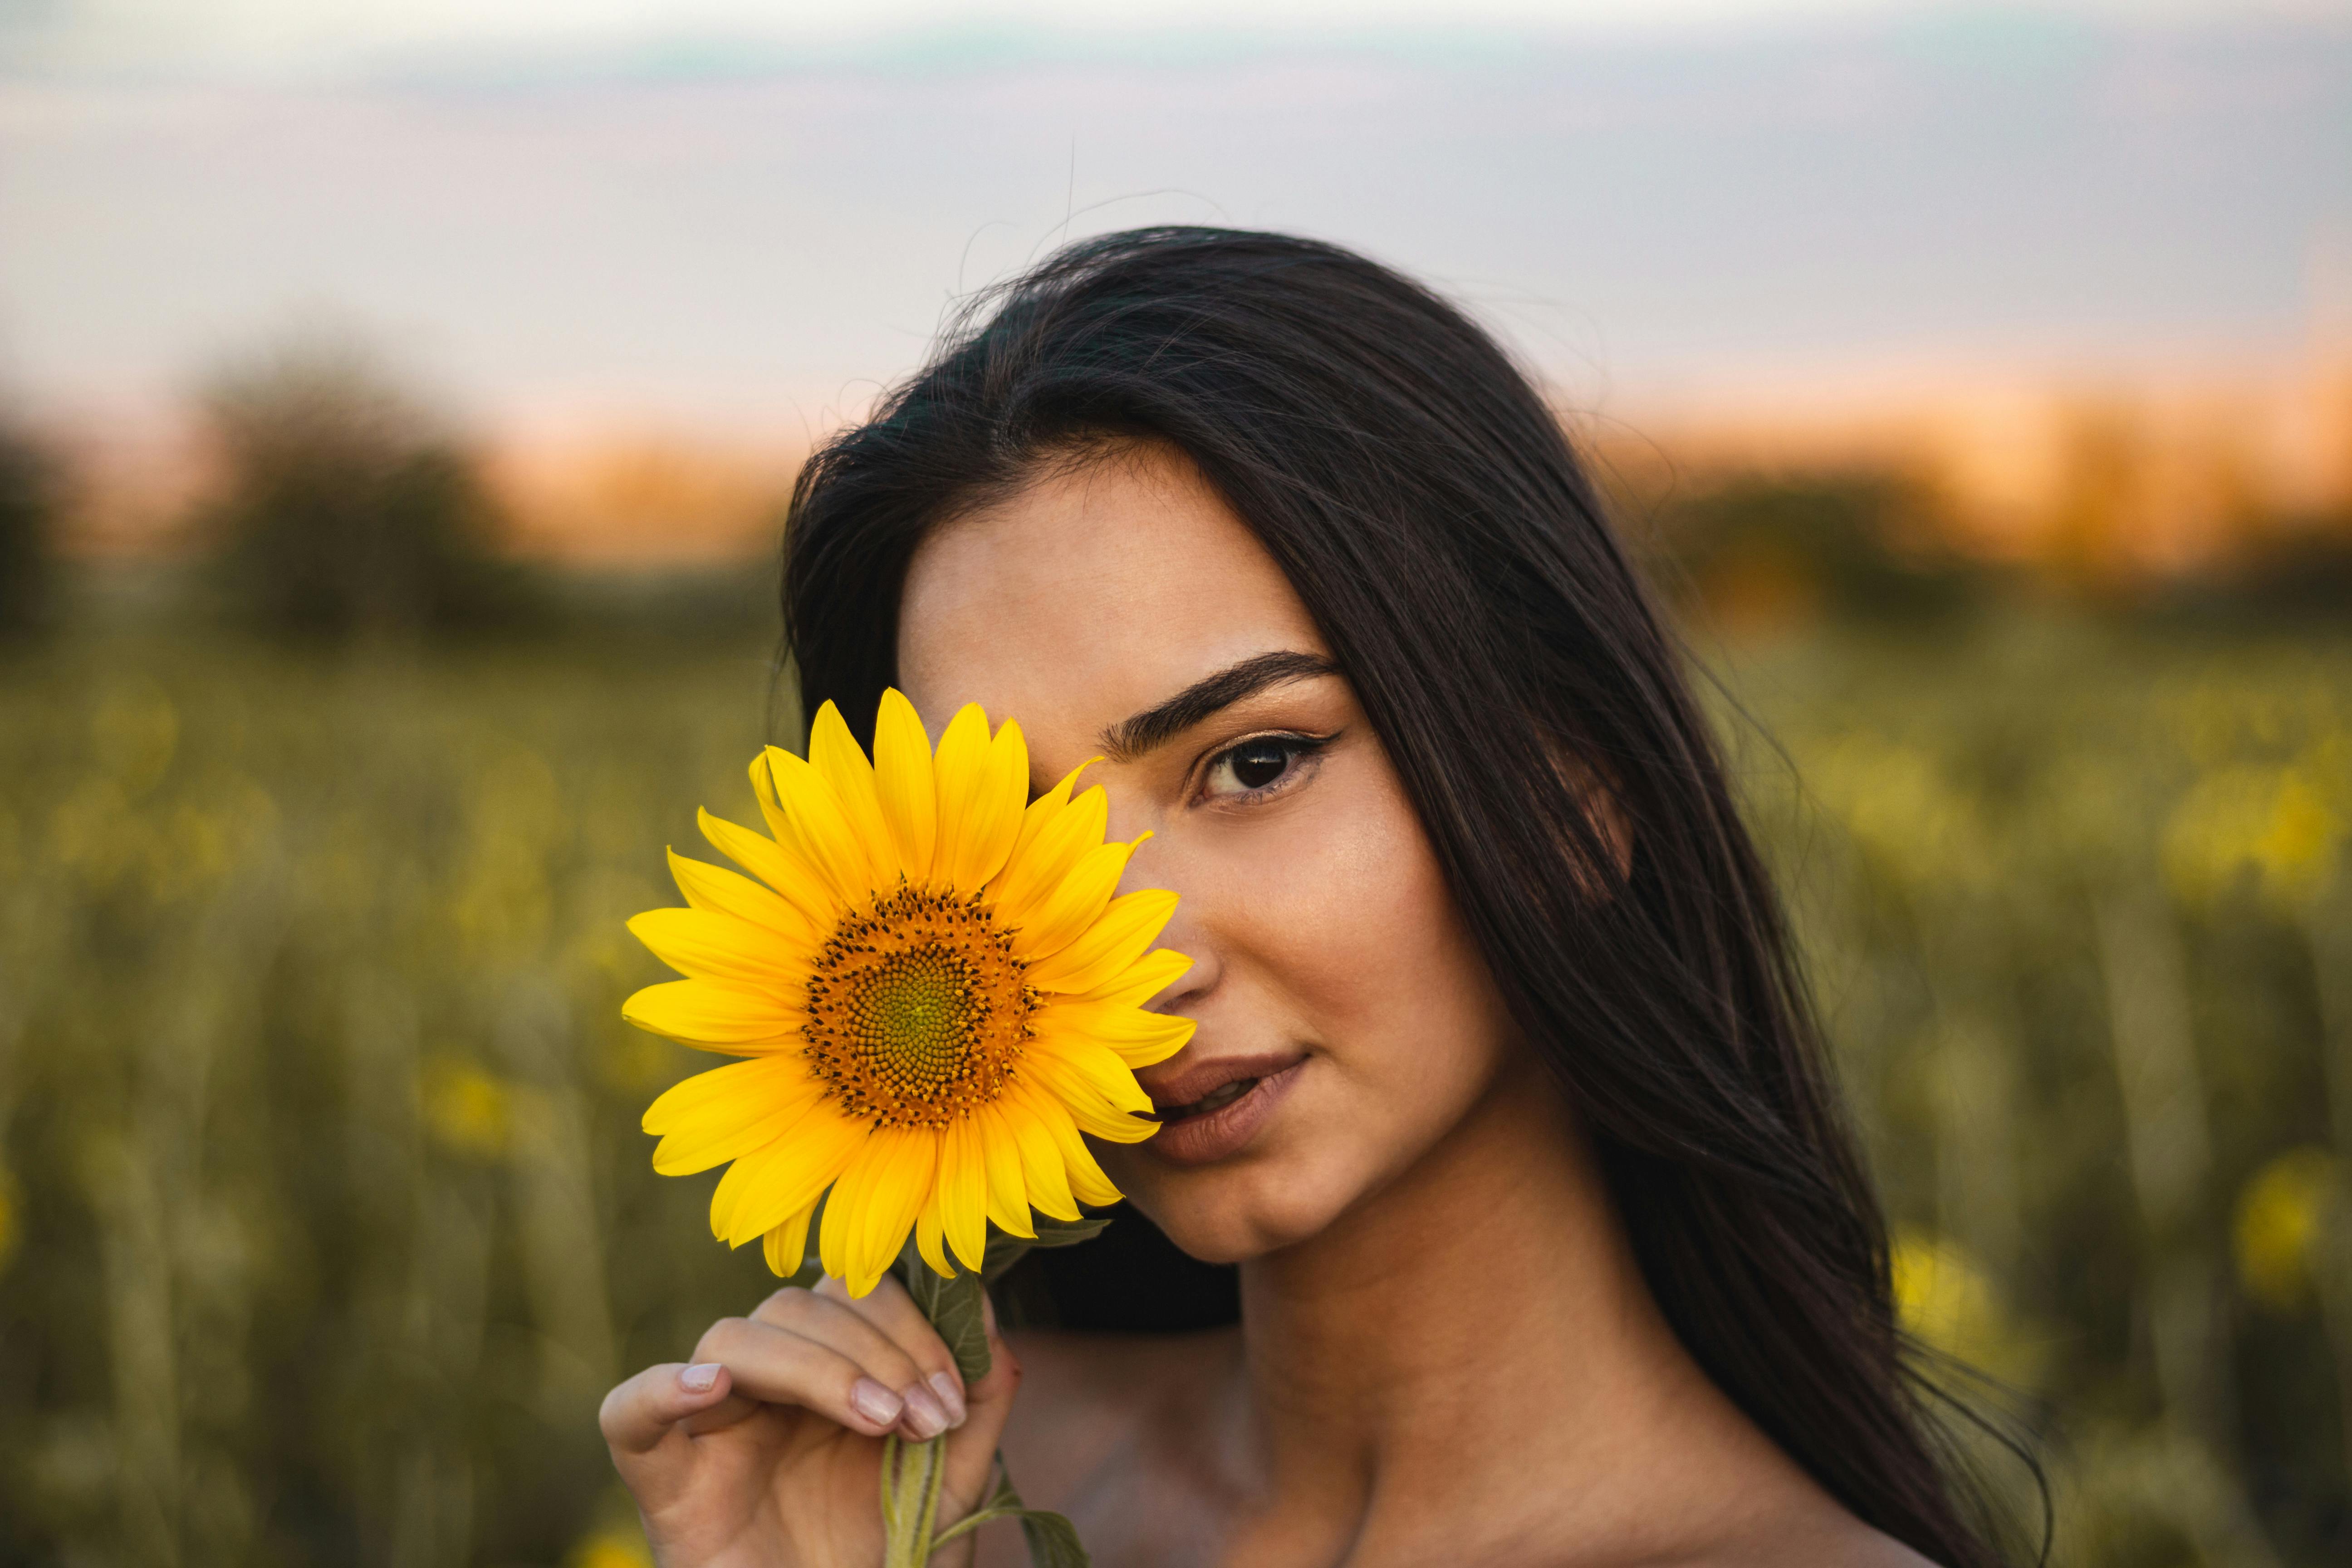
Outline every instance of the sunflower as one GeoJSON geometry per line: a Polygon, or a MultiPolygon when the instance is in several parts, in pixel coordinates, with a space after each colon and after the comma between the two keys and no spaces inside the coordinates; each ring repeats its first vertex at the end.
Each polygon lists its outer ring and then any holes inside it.
{"type": "Polygon", "coordinates": [[[751,878],[674,853],[669,863],[688,906],[641,913],[629,929],[685,978],[640,990],[623,1007],[630,1023],[681,1043],[747,1059],[689,1078],[659,1097],[645,1116],[657,1172],[685,1175],[732,1162],[712,1198],[713,1232],[731,1247],[764,1237],[767,1262],[780,1277],[799,1271],[822,1196],[817,1251],[824,1268],[863,1296],[898,1257],[911,1229],[923,1260],[943,1276],[981,1268],[990,1222],[1013,1237],[1034,1237],[1031,1209],[1061,1220],[1120,1198],[1079,1135],[1137,1142],[1157,1130],[1133,1072],[1181,1049],[1193,1026],[1140,1006],[1187,970],[1187,957],[1151,946],[1177,903],[1167,890],[1113,893],[1137,845],[1106,841],[1107,801],[1099,785],[1073,795],[1079,769],[1025,807],[1029,760],[1020,729],[1009,720],[992,734],[978,704],[957,712],[934,754],[912,704],[894,689],[882,697],[871,763],[829,701],[815,717],[806,760],[770,747],[751,764],[767,836],[700,813],[703,833],[751,878]]]}

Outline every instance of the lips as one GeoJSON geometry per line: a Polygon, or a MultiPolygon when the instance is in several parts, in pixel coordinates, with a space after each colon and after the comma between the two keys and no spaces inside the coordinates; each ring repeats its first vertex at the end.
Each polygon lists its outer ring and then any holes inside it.
{"type": "Polygon", "coordinates": [[[1144,1152],[1181,1164],[1202,1164],[1227,1157],[1244,1149],[1307,1060],[1305,1053],[1291,1052],[1195,1061],[1171,1076],[1145,1079],[1142,1085],[1152,1099],[1163,1131],[1139,1147],[1144,1152]]]}
{"type": "Polygon", "coordinates": [[[1174,1073],[1139,1075],[1162,1122],[1180,1121],[1211,1111],[1247,1092],[1257,1081],[1281,1073],[1306,1060],[1303,1051],[1205,1059],[1192,1062],[1174,1073]]]}
{"type": "Polygon", "coordinates": [[[1230,1082],[1189,1103],[1170,1106],[1157,1112],[1157,1119],[1165,1123],[1174,1123],[1214,1111],[1234,1101],[1255,1087],[1262,1079],[1255,1076],[1230,1082]]]}

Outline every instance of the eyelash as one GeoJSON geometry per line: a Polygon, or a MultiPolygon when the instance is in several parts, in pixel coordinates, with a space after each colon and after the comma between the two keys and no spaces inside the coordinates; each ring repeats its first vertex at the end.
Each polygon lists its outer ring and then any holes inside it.
{"type": "Polygon", "coordinates": [[[1207,800],[1244,801],[1262,799],[1291,786],[1298,778],[1297,763],[1310,761],[1337,737],[1333,735],[1317,737],[1285,732],[1247,737],[1214,753],[1207,762],[1201,794],[1207,800]],[[1265,784],[1243,787],[1231,793],[1216,793],[1209,787],[1220,770],[1229,767],[1239,755],[1253,749],[1278,749],[1288,754],[1283,773],[1265,784]]]}

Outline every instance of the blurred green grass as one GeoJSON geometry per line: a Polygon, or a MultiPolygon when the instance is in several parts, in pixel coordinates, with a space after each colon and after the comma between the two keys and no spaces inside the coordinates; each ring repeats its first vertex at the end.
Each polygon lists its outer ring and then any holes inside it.
{"type": "MultiPolygon", "coordinates": [[[[700,1061],[619,1024],[620,998],[661,973],[620,921],[670,897],[660,849],[695,846],[694,807],[745,816],[744,764],[771,730],[765,650],[643,637],[326,656],[221,640],[90,636],[51,642],[0,668],[0,1562],[618,1565],[636,1551],[593,1421],[596,1400],[622,1370],[683,1353],[703,1324],[766,1288],[756,1248],[730,1256],[708,1238],[705,1179],[656,1179],[636,1120],[647,1099],[700,1061]]],[[[2340,1563],[2352,1540],[2342,1421],[2352,1390],[2352,1225],[2338,1160],[2352,1128],[2352,641],[2169,638],[2018,610],[1936,634],[1826,630],[1739,655],[1725,719],[1756,815],[1790,887],[1862,1130],[1898,1225],[1901,1292],[1921,1335],[2039,1400],[2058,1485],[2060,1563],[2340,1563]]]]}

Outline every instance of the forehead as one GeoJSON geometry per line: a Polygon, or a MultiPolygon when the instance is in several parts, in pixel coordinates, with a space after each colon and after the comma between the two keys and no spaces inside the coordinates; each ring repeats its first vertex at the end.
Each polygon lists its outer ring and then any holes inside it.
{"type": "Polygon", "coordinates": [[[1327,655],[1321,637],[1272,557],[1189,462],[1167,451],[1150,448],[1049,474],[1003,501],[944,526],[925,542],[910,564],[902,607],[898,653],[900,684],[935,734],[962,703],[980,701],[992,719],[1016,717],[1040,759],[1066,767],[1091,753],[1094,732],[1247,657],[1284,649],[1327,655]]]}

